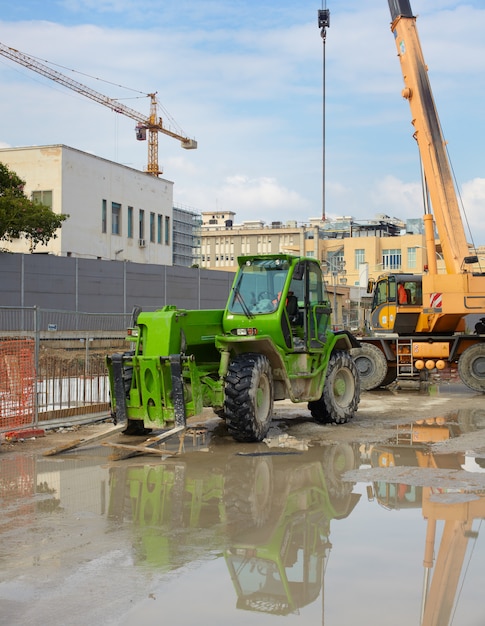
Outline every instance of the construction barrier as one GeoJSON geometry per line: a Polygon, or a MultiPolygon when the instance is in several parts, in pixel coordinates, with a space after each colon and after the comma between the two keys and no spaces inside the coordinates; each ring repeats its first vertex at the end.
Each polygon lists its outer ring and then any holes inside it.
{"type": "Polygon", "coordinates": [[[34,425],[36,412],[36,380],[35,357],[35,342],[33,338],[9,338],[0,339],[0,431],[19,429],[25,429],[34,425]]]}
{"type": "Polygon", "coordinates": [[[102,415],[109,415],[109,388],[106,366],[106,355],[127,350],[124,330],[130,323],[131,317],[124,314],[92,314],[55,311],[31,308],[0,307],[0,439],[7,439],[36,436],[44,433],[45,429],[89,422],[102,415]]]}

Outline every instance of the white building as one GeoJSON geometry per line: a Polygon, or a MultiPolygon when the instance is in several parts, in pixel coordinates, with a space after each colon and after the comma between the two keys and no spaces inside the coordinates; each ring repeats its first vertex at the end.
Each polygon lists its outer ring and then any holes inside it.
{"type": "MultiPolygon", "coordinates": [[[[26,196],[49,206],[56,213],[70,216],[63,224],[56,239],[51,239],[47,245],[38,245],[34,252],[46,252],[57,255],[107,259],[166,265],[172,265],[172,244],[173,182],[147,174],[64,145],[51,145],[0,149],[0,161],[27,183],[24,190],[26,196]]],[[[23,238],[11,243],[2,242],[2,247],[13,252],[29,253],[29,242],[23,238]]]]}

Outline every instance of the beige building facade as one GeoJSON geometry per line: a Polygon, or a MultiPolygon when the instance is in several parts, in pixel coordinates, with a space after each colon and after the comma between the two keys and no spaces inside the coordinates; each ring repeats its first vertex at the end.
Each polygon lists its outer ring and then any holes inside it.
{"type": "Polygon", "coordinates": [[[201,249],[200,267],[229,271],[236,270],[238,256],[253,254],[284,253],[309,256],[318,259],[332,277],[339,284],[364,288],[368,278],[375,277],[385,271],[396,271],[414,273],[422,273],[427,263],[424,233],[416,232],[416,219],[407,227],[406,223],[384,216],[363,224],[357,224],[350,218],[343,218],[325,223],[318,219],[310,219],[307,224],[298,224],[292,221],[266,224],[262,221],[235,223],[235,213],[228,211],[202,212],[201,249]]]}

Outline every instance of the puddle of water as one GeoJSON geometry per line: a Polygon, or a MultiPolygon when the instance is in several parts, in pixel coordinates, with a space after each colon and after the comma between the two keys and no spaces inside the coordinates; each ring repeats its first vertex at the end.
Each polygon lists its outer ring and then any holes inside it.
{"type": "Polygon", "coordinates": [[[11,455],[0,460],[0,584],[1,624],[80,624],[153,625],[168,621],[183,625],[268,623],[345,625],[362,624],[405,626],[427,624],[474,626],[483,622],[483,568],[485,549],[480,534],[481,519],[485,517],[485,476],[483,459],[471,451],[439,454],[435,446],[472,434],[482,427],[481,414],[461,414],[396,426],[385,445],[323,444],[299,450],[209,442],[203,449],[164,461],[142,457],[109,464],[104,456],[64,454],[54,458],[11,455]]]}

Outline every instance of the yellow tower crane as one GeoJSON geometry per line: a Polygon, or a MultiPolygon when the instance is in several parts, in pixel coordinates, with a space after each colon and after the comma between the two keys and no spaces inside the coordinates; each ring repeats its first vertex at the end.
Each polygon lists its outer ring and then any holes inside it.
{"type": "Polygon", "coordinates": [[[136,136],[137,140],[146,140],[148,130],[148,162],[146,172],[155,176],[162,174],[158,162],[158,132],[165,134],[181,141],[181,146],[186,149],[197,149],[197,142],[165,127],[161,117],[158,117],[156,93],[147,94],[150,98],[150,113],[148,117],[114,99],[108,97],[72,79],[42,63],[33,57],[0,43],[0,54],[5,57],[18,63],[48,78],[109,108],[115,112],[124,115],[137,121],[136,136]]]}

